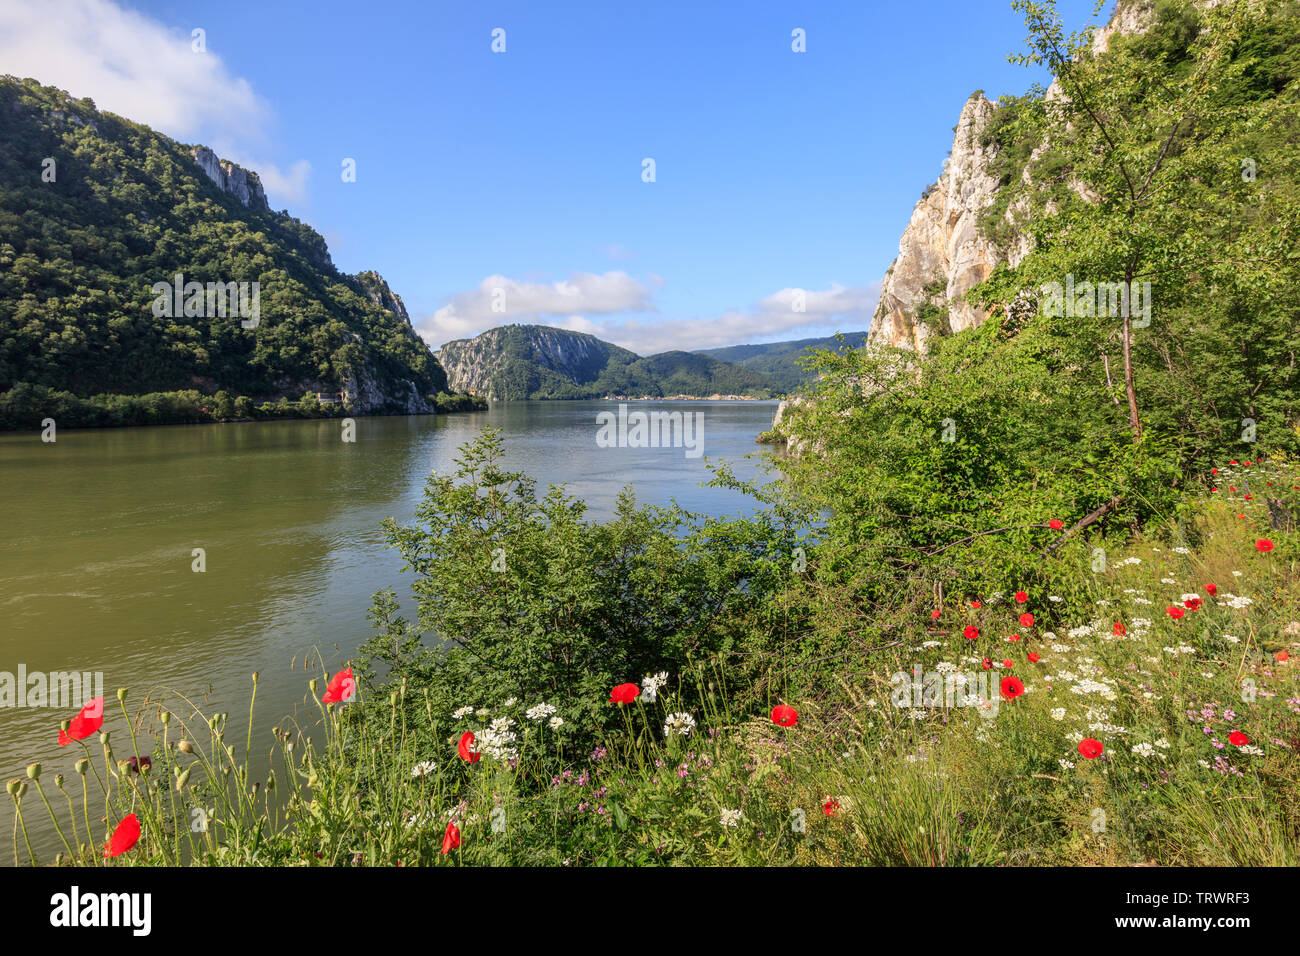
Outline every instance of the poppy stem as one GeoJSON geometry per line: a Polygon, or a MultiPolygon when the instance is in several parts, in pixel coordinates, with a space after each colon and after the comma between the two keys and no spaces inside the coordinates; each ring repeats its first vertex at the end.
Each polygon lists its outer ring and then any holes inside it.
{"type": "Polygon", "coordinates": [[[59,837],[70,857],[73,856],[73,852],[64,834],[50,803],[44,792],[39,779],[34,779],[33,783],[45,806],[57,833],[59,837]]]}

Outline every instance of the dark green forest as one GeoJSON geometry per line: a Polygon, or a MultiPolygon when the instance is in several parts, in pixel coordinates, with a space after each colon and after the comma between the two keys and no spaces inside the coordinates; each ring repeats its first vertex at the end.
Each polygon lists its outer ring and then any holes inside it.
{"type": "MultiPolygon", "coordinates": [[[[244,205],[209,179],[185,145],[38,82],[0,76],[0,427],[36,427],[40,415],[60,411],[60,424],[107,424],[211,417],[212,396],[222,392],[248,409],[285,398],[297,403],[306,391],[337,392],[356,379],[374,385],[371,393],[394,397],[415,391],[422,399],[446,390],[446,378],[437,362],[403,315],[375,303],[391,301],[387,286],[374,272],[349,277],[333,267],[324,241],[310,226],[284,213],[244,205]],[[237,316],[154,316],[154,282],[170,282],[178,272],[189,282],[260,283],[260,322],[245,329],[237,316]]],[[[403,410],[381,402],[365,411],[403,410]]]]}

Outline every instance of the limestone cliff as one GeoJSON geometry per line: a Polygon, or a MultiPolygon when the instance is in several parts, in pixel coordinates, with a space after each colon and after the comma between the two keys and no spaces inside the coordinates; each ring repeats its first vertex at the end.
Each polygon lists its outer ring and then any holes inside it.
{"type": "Polygon", "coordinates": [[[244,169],[227,160],[220,160],[210,148],[198,146],[191,149],[191,154],[199,166],[210,179],[223,190],[232,194],[245,206],[256,211],[268,211],[269,207],[259,176],[256,172],[244,169]]]}
{"type": "MultiPolygon", "coordinates": [[[[882,344],[925,352],[928,339],[979,325],[988,313],[960,300],[966,292],[989,276],[998,264],[1017,265],[1032,247],[1030,237],[1016,233],[1000,246],[982,235],[978,227],[980,215],[996,197],[999,185],[989,171],[997,146],[981,144],[982,133],[998,106],[977,92],[963,105],[955,132],[951,154],[937,182],[924,193],[902,235],[898,255],[883,280],[879,304],[868,334],[868,344],[882,344]]],[[[1107,24],[1095,33],[1092,46],[1095,53],[1105,52],[1113,35],[1143,32],[1153,22],[1154,4],[1147,0],[1121,0],[1107,24]]],[[[1055,79],[1045,93],[1050,99],[1065,95],[1055,79]]],[[[1196,0],[1198,7],[1213,7],[1224,0],[1196,0]]],[[[1043,144],[1032,159],[1036,160],[1051,144],[1043,144]]]]}

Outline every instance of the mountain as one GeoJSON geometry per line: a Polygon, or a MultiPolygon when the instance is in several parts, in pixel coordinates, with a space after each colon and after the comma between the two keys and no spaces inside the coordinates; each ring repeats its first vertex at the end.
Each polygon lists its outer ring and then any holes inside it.
{"type": "Polygon", "coordinates": [[[183,393],[196,409],[220,391],[226,404],[301,398],[305,392],[347,393],[352,411],[363,412],[433,412],[432,395],[447,390],[446,374],[412,327],[401,301],[378,273],[343,274],[334,267],[324,240],[307,224],[269,207],[257,174],[221,159],[204,146],[188,146],[33,80],[0,76],[0,398],[10,391],[0,416],[9,427],[36,427],[43,407],[57,405],[98,425],[93,409],[118,397],[183,393]]]}
{"type": "MultiPolygon", "coordinates": [[[[816,375],[798,366],[798,360],[806,356],[811,348],[837,351],[843,346],[835,336],[749,345],[738,345],[697,351],[697,354],[706,355],[758,373],[770,380],[779,392],[791,392],[810,381],[816,375]]],[[[843,333],[844,345],[853,348],[861,347],[867,339],[868,332],[843,333]]]]}
{"type": "Polygon", "coordinates": [[[487,330],[474,338],[446,343],[437,354],[453,390],[468,392],[497,401],[597,398],[608,394],[661,397],[675,395],[706,396],[722,394],[767,398],[777,390],[769,376],[705,355],[680,351],[667,352],[645,358],[589,335],[545,326],[511,325],[487,330]]]}

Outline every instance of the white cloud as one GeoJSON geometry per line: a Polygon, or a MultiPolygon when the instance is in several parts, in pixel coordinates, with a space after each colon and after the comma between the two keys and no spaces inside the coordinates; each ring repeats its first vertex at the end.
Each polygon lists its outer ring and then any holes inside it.
{"type": "Polygon", "coordinates": [[[21,77],[29,77],[64,90],[76,98],[91,97],[97,106],[186,142],[203,142],[223,157],[257,171],[267,191],[277,200],[302,201],[309,165],[301,159],[284,172],[272,164],[232,153],[261,142],[272,113],[247,80],[232,75],[216,52],[194,52],[189,28],[172,27],[106,0],[60,0],[58,4],[33,3],[28,0],[0,0],[0,70],[21,77]]]}
{"type": "Polygon", "coordinates": [[[571,319],[586,314],[605,314],[654,311],[651,288],[623,271],[612,271],[601,274],[575,272],[569,279],[551,283],[528,282],[495,275],[485,278],[476,289],[457,294],[431,317],[418,325],[418,330],[429,343],[436,347],[452,339],[473,336],[486,329],[515,321],[524,324],[560,324],[542,321],[543,316],[565,316],[571,319]]]}
{"type": "Polygon", "coordinates": [[[435,348],[453,339],[471,337],[489,328],[511,323],[542,324],[590,334],[643,355],[672,350],[690,351],[734,344],[828,335],[838,330],[863,330],[868,327],[879,296],[880,284],[848,288],[834,283],[826,290],[781,289],[748,309],[731,310],[719,315],[685,319],[645,319],[624,313],[657,313],[651,297],[665,282],[653,273],[643,283],[621,271],[598,275],[578,273],[565,282],[549,284],[521,282],[497,275],[486,278],[475,290],[457,295],[431,318],[416,324],[423,337],[435,348]],[[505,311],[492,311],[494,296],[505,311]]]}

